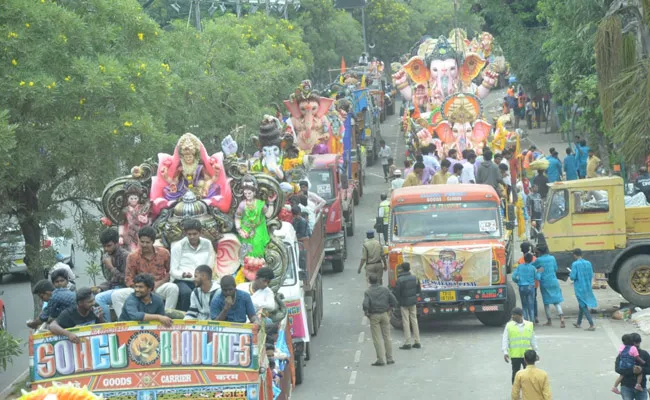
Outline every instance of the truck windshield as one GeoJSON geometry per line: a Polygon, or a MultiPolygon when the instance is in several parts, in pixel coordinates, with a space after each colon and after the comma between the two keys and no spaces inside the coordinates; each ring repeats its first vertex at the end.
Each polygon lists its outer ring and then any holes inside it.
{"type": "Polygon", "coordinates": [[[499,238],[501,234],[501,225],[498,207],[494,202],[462,202],[458,203],[428,203],[397,206],[392,210],[392,231],[391,236],[393,242],[415,242],[455,240],[465,240],[481,238],[499,238]]]}
{"type": "Polygon", "coordinates": [[[327,201],[331,200],[335,198],[334,181],[331,170],[327,169],[313,169],[309,171],[308,176],[311,186],[309,190],[317,194],[325,200],[327,201]]]}
{"type": "Polygon", "coordinates": [[[295,270],[295,263],[293,250],[290,246],[285,244],[285,248],[288,256],[286,272],[284,281],[282,286],[291,286],[295,285],[296,281],[295,270]]]}

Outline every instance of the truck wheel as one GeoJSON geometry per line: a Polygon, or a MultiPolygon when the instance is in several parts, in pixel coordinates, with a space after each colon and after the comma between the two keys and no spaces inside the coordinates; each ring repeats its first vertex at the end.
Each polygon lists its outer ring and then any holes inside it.
{"type": "MultiPolygon", "coordinates": [[[[350,225],[346,227],[347,236],[354,236],[355,222],[355,217],[354,212],[349,213],[351,214],[349,218],[352,220],[350,225]]],[[[356,201],[355,204],[358,204],[356,201]]]]}
{"type": "Polygon", "coordinates": [[[341,258],[332,260],[332,267],[334,272],[339,273],[343,271],[344,269],[344,262],[347,257],[347,241],[346,236],[344,231],[343,240],[343,247],[341,250],[341,258]]]}
{"type": "Polygon", "coordinates": [[[360,200],[360,196],[359,189],[355,189],[353,192],[353,203],[355,206],[359,205],[360,200]]]}
{"type": "Polygon", "coordinates": [[[315,283],[316,287],[314,293],[315,303],[315,308],[312,304],[312,313],[311,317],[312,321],[312,331],[310,332],[311,336],[317,336],[319,329],[320,324],[319,319],[320,311],[322,307],[321,297],[319,294],[320,291],[322,291],[322,281],[318,277],[315,283]]]}
{"type": "Polygon", "coordinates": [[[650,255],[641,254],[631,257],[623,262],[617,273],[617,286],[622,296],[632,304],[643,308],[650,307],[650,255]]]}
{"type": "Polygon", "coordinates": [[[295,382],[298,386],[298,384],[302,384],[303,381],[304,367],[303,355],[302,354],[298,355],[297,355],[294,361],[295,365],[295,382]]]}
{"type": "Polygon", "coordinates": [[[608,285],[616,292],[620,294],[620,290],[618,286],[618,274],[616,270],[608,275],[608,285]]]}
{"type": "Polygon", "coordinates": [[[339,273],[343,271],[344,269],[344,262],[341,258],[340,260],[332,260],[332,267],[334,272],[339,273]]]}
{"type": "Polygon", "coordinates": [[[403,325],[401,315],[401,311],[396,310],[394,309],[390,316],[390,322],[392,326],[396,329],[401,330],[403,329],[403,325]]]}
{"type": "Polygon", "coordinates": [[[507,299],[502,312],[476,312],[475,314],[478,320],[482,323],[487,326],[502,326],[508,322],[511,318],[511,313],[512,309],[516,307],[516,295],[511,283],[507,283],[507,299]]]}

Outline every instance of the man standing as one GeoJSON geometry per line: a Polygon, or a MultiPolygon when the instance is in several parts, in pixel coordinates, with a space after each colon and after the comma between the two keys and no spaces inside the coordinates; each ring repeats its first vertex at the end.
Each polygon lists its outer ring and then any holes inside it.
{"type": "Polygon", "coordinates": [[[213,269],[207,265],[199,265],[194,272],[194,280],[195,288],[192,292],[190,299],[190,307],[185,315],[184,319],[210,320],[210,304],[215,294],[220,287],[218,282],[212,282],[213,269]]]}
{"type": "Polygon", "coordinates": [[[453,174],[449,176],[446,183],[449,184],[459,184],[463,169],[464,169],[463,166],[460,162],[453,165],[453,174]]]}
{"type": "Polygon", "coordinates": [[[392,156],[392,152],[389,146],[387,146],[385,140],[381,139],[380,142],[380,149],[378,153],[383,170],[385,182],[388,182],[389,173],[389,169],[390,165],[389,160],[392,156]]]}
{"type": "Polygon", "coordinates": [[[294,228],[298,240],[309,238],[310,235],[309,224],[302,216],[301,208],[297,205],[293,205],[291,211],[293,219],[292,221],[292,225],[294,228]]]}
{"type": "Polygon", "coordinates": [[[640,345],[642,341],[641,337],[637,332],[630,334],[632,341],[637,348],[639,353],[639,357],[645,362],[642,366],[636,365],[632,368],[628,369],[620,369],[620,353],[617,357],[615,363],[615,372],[623,376],[620,389],[623,400],[647,400],[648,398],[646,374],[650,374],[650,354],[646,351],[641,349],[640,345]],[[639,374],[643,374],[641,385],[644,391],[638,391],[634,388],[637,382],[637,377],[639,374]]]}
{"type": "Polygon", "coordinates": [[[528,213],[531,219],[531,222],[536,222],[536,227],[538,230],[541,226],[541,224],[543,209],[543,201],[541,196],[538,192],[538,187],[536,184],[532,184],[531,191],[527,198],[527,205],[528,213]]]}
{"type": "Polygon", "coordinates": [[[595,178],[599,176],[598,169],[601,164],[601,160],[597,157],[592,149],[589,149],[588,153],[589,157],[587,163],[587,178],[595,178]]]}
{"type": "Polygon", "coordinates": [[[503,333],[502,342],[502,347],[505,363],[512,363],[512,382],[514,383],[516,373],[524,366],[524,355],[527,350],[532,349],[538,352],[533,322],[523,320],[523,310],[517,306],[511,311],[512,320],[507,323],[503,333]]]}
{"type": "Polygon", "coordinates": [[[538,192],[543,200],[545,200],[547,196],[549,190],[548,186],[549,180],[544,174],[544,170],[538,170],[537,173],[538,173],[533,180],[533,185],[536,185],[538,189],[538,192]]]}
{"type": "Polygon", "coordinates": [[[562,164],[559,159],[557,151],[553,151],[547,159],[549,161],[549,165],[547,170],[547,174],[549,183],[552,183],[561,180],[562,172],[562,164]]]}
{"type": "Polygon", "coordinates": [[[60,314],[57,319],[51,322],[49,329],[53,335],[64,336],[71,342],[76,344],[80,343],[79,338],[74,334],[66,330],[75,327],[95,324],[104,322],[104,320],[101,308],[93,309],[95,302],[95,298],[90,288],[80,288],[76,294],[76,306],[69,307],[60,314]]]}
{"type": "Polygon", "coordinates": [[[400,170],[396,169],[393,173],[393,179],[391,183],[391,190],[393,190],[398,189],[402,187],[405,181],[402,177],[402,173],[400,170]]]}
{"type": "Polygon", "coordinates": [[[375,237],[375,232],[371,230],[367,232],[367,239],[362,246],[362,253],[360,263],[358,270],[358,274],[360,275],[365,263],[366,269],[366,278],[369,286],[370,284],[370,277],[374,275],[377,279],[377,281],[381,286],[383,283],[383,273],[387,268],[386,262],[383,256],[383,248],[379,241],[375,237]]]}
{"type": "Polygon", "coordinates": [[[407,350],[414,348],[418,349],[421,348],[419,333],[419,329],[416,306],[417,302],[417,298],[421,291],[420,281],[415,276],[410,273],[410,263],[404,262],[398,266],[399,273],[394,291],[400,306],[405,342],[399,349],[407,350]],[[414,339],[414,343],[411,347],[411,328],[412,328],[414,339]]]}
{"type": "Polygon", "coordinates": [[[111,322],[110,306],[112,305],[112,296],[113,292],[126,287],[125,281],[126,261],[129,253],[126,249],[119,245],[119,234],[117,230],[110,228],[103,231],[100,235],[100,241],[102,245],[104,253],[102,257],[102,263],[104,267],[110,274],[110,280],[100,284],[101,293],[97,294],[95,298],[97,304],[102,308],[104,316],[106,322],[111,322]]]}
{"type": "Polygon", "coordinates": [[[540,369],[536,368],[535,363],[538,358],[537,353],[533,350],[527,350],[524,354],[524,358],[526,366],[524,370],[517,372],[515,378],[511,393],[512,400],[551,400],[552,396],[548,376],[546,372],[540,369]]]}
{"type": "Polygon", "coordinates": [[[258,323],[259,321],[256,314],[254,305],[250,295],[246,292],[236,289],[235,278],[230,275],[226,275],[220,280],[221,294],[214,296],[210,304],[210,319],[220,321],[225,321],[243,323],[247,323],[247,318],[252,323],[258,323]]]}
{"type": "Polygon", "coordinates": [[[432,184],[446,184],[448,179],[450,176],[449,170],[451,163],[449,159],[445,159],[441,161],[441,167],[439,171],[434,174],[432,184]]]}
{"type": "Polygon", "coordinates": [[[595,326],[589,310],[597,308],[597,302],[592,290],[593,268],[590,262],[582,258],[582,253],[581,249],[577,248],[572,252],[575,260],[572,264],[570,271],[570,278],[573,282],[575,295],[578,301],[579,311],[577,322],[573,324],[575,328],[580,328],[583,316],[586,318],[590,325],[586,330],[591,331],[595,331],[595,326]]]}
{"type": "Polygon", "coordinates": [[[381,201],[378,208],[378,217],[377,222],[381,221],[381,229],[380,231],[384,239],[384,243],[388,243],[388,231],[390,211],[390,200],[388,200],[387,195],[382,193],[380,196],[381,201]]]}
{"type": "Polygon", "coordinates": [[[468,183],[476,183],[476,180],[474,170],[474,166],[477,157],[475,152],[467,149],[463,151],[463,160],[460,161],[463,167],[461,175],[461,183],[467,184],[468,183]]]}
{"type": "Polygon", "coordinates": [[[390,314],[393,308],[398,306],[397,300],[391,291],[386,287],[380,285],[376,275],[371,275],[369,278],[370,287],[365,291],[363,303],[362,307],[365,315],[369,318],[373,342],[376,351],[377,359],[371,366],[382,366],[395,363],[392,356],[392,348],[390,326],[390,314]]]}
{"type": "Polygon", "coordinates": [[[635,187],[639,192],[643,192],[647,199],[650,203],[650,175],[648,174],[648,170],[646,166],[639,168],[639,173],[637,179],[635,183],[635,187]]]}
{"type": "Polygon", "coordinates": [[[483,153],[483,157],[484,161],[480,165],[477,171],[476,178],[476,182],[479,184],[486,184],[492,186],[499,194],[499,184],[503,184],[504,182],[498,167],[492,160],[493,154],[489,150],[483,153]]]}
{"type": "Polygon", "coordinates": [[[402,186],[403,187],[418,186],[422,184],[422,180],[424,169],[425,168],[424,164],[420,162],[416,162],[414,165],[413,170],[409,173],[404,182],[402,186]]]}
{"type": "Polygon", "coordinates": [[[134,293],[131,293],[125,302],[123,310],[119,317],[119,321],[137,321],[141,322],[148,321],[157,321],[168,327],[172,325],[172,319],[165,315],[165,307],[162,299],[158,294],[153,293],[154,287],[154,278],[151,274],[143,273],[135,276],[133,280],[134,284],[134,293]]]}
{"type": "Polygon", "coordinates": [[[202,265],[215,266],[215,253],[211,240],[200,237],[202,229],[201,223],[196,219],[187,219],[183,221],[183,226],[185,237],[177,242],[173,243],[171,247],[170,280],[178,286],[179,294],[178,309],[185,312],[189,309],[191,294],[195,287],[193,279],[195,270],[197,266],[202,265]]]}
{"type": "Polygon", "coordinates": [[[178,286],[173,283],[169,282],[170,276],[170,253],[163,247],[154,246],[154,242],[156,238],[156,232],[154,228],[150,226],[145,226],[138,232],[139,244],[139,248],[127,257],[127,263],[125,275],[125,282],[128,288],[114,291],[112,295],[113,308],[117,316],[121,315],[123,306],[128,296],[134,292],[134,277],[139,274],[144,273],[151,274],[154,278],[154,291],[164,299],[166,309],[174,309],[177,304],[179,291],[178,286]]]}
{"type": "Polygon", "coordinates": [[[578,165],[578,161],[576,157],[569,146],[566,150],[566,156],[563,161],[563,167],[565,175],[567,181],[576,180],[578,179],[578,171],[579,167],[578,165]]]}
{"type": "Polygon", "coordinates": [[[576,145],[575,145],[578,164],[579,177],[583,180],[586,176],[588,160],[588,156],[590,149],[586,144],[586,140],[582,139],[583,140],[576,140],[576,145]]]}
{"type": "Polygon", "coordinates": [[[309,191],[309,182],[305,180],[299,181],[300,190],[305,197],[306,195],[308,202],[313,203],[313,207],[314,211],[319,210],[327,204],[327,201],[325,200],[317,194],[313,192],[309,191]]]}

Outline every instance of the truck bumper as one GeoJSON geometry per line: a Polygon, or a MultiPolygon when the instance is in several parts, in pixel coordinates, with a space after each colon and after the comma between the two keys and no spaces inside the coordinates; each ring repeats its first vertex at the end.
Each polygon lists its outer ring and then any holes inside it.
{"type": "Polygon", "coordinates": [[[343,258],[343,256],[345,245],[345,238],[342,232],[339,232],[335,234],[327,234],[325,240],[325,249],[324,247],[325,255],[325,260],[339,260],[343,258]]]}
{"type": "Polygon", "coordinates": [[[506,300],[506,285],[502,286],[493,286],[489,288],[464,288],[435,291],[423,291],[418,298],[418,302],[416,306],[418,315],[421,316],[457,313],[492,312],[499,312],[504,311],[506,300]]]}

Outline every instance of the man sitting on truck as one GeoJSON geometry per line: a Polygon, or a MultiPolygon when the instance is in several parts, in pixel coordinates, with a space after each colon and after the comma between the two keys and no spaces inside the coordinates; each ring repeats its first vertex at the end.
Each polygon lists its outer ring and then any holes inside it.
{"type": "Polygon", "coordinates": [[[300,190],[302,194],[306,196],[309,202],[312,202],[314,211],[318,211],[328,203],[325,200],[317,194],[313,192],[309,191],[309,182],[305,180],[299,181],[300,190]]]}
{"type": "Polygon", "coordinates": [[[64,336],[71,342],[76,344],[80,343],[79,338],[74,334],[66,330],[75,327],[95,324],[104,322],[103,314],[100,307],[93,308],[95,301],[94,295],[90,288],[81,288],[76,293],[76,306],[69,307],[60,314],[57,319],[51,322],[49,329],[53,335],[64,336]]]}
{"type": "Polygon", "coordinates": [[[230,275],[223,276],[220,281],[221,289],[220,295],[215,295],[210,304],[210,319],[220,321],[224,321],[244,323],[249,319],[251,323],[259,323],[256,313],[255,308],[250,295],[244,291],[236,289],[236,285],[234,277],[230,275]]]}
{"type": "Polygon", "coordinates": [[[257,271],[255,280],[252,282],[245,282],[238,285],[236,289],[249,293],[257,314],[261,314],[263,318],[267,318],[269,314],[277,308],[277,305],[275,301],[275,296],[269,285],[275,276],[273,270],[268,267],[263,267],[257,271]]]}
{"type": "Polygon", "coordinates": [[[403,187],[418,186],[422,184],[422,178],[425,166],[420,162],[416,162],[413,167],[413,171],[409,173],[404,182],[402,186],[403,187]]]}
{"type": "MultiPolygon", "coordinates": [[[[33,289],[33,294],[37,295],[43,302],[47,302],[47,306],[42,311],[38,318],[27,322],[27,326],[33,329],[37,329],[41,324],[45,324],[57,318],[61,312],[75,304],[75,293],[67,288],[55,288],[50,280],[44,279],[36,283],[33,289]]],[[[47,329],[47,326],[43,326],[42,329],[47,329]]]]}
{"type": "Polygon", "coordinates": [[[186,313],[184,319],[210,320],[210,303],[213,298],[219,289],[219,282],[212,282],[212,268],[207,265],[200,265],[195,269],[194,276],[195,289],[192,292],[190,300],[190,308],[186,313]]]}
{"type": "Polygon", "coordinates": [[[125,302],[123,310],[119,317],[119,321],[137,321],[141,322],[148,321],[157,321],[166,326],[172,326],[172,320],[165,315],[165,307],[162,297],[154,292],[154,277],[150,274],[142,273],[135,276],[133,280],[134,284],[134,292],[129,295],[125,302]]]}

